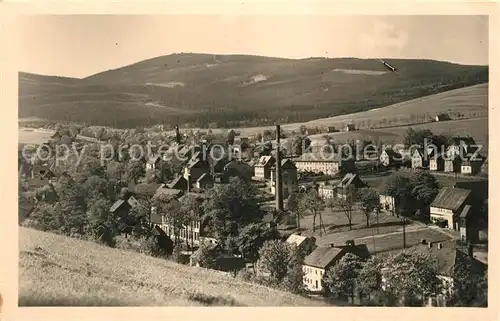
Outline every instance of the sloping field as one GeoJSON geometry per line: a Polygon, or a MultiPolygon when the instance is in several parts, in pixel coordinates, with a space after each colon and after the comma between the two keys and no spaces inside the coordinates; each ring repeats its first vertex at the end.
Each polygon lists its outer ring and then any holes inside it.
{"type": "MultiPolygon", "coordinates": [[[[459,112],[471,116],[475,113],[480,116],[488,111],[488,83],[484,83],[476,85],[448,91],[419,98],[379,108],[361,112],[333,117],[323,118],[308,122],[288,124],[282,124],[283,130],[288,131],[297,130],[303,125],[308,127],[335,126],[340,129],[342,125],[348,122],[366,121],[370,120],[373,124],[384,119],[398,117],[406,117],[410,115],[420,116],[451,112],[459,112]]],[[[263,126],[261,127],[253,127],[238,129],[244,135],[249,135],[260,132],[266,129],[272,129],[272,126],[263,126]]],[[[422,126],[430,127],[430,126],[447,128],[447,122],[424,124],[422,126]]],[[[379,131],[393,132],[393,128],[379,129],[379,131]]],[[[334,133],[334,135],[351,134],[351,133],[334,133]]]]}
{"type": "Polygon", "coordinates": [[[19,306],[203,306],[308,306],[321,305],[323,303],[262,286],[239,281],[221,272],[180,265],[165,260],[134,253],[101,246],[94,243],[20,227],[19,234],[20,245],[19,280],[19,306]]]}

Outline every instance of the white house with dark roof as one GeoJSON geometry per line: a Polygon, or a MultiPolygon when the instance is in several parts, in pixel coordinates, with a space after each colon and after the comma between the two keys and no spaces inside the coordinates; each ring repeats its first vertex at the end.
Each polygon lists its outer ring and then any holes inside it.
{"type": "Polygon", "coordinates": [[[271,176],[271,167],[275,164],[276,160],[273,156],[262,156],[262,158],[261,156],[256,164],[255,162],[254,169],[254,175],[256,178],[263,179],[269,179],[271,176]]]}
{"type": "Polygon", "coordinates": [[[292,244],[304,251],[305,255],[308,255],[313,252],[313,250],[317,247],[316,245],[316,241],[314,237],[308,237],[293,233],[286,240],[287,244],[292,244]]]}
{"type": "Polygon", "coordinates": [[[335,246],[332,244],[328,247],[318,247],[310,254],[305,257],[303,265],[304,280],[304,285],[310,292],[322,292],[323,290],[322,282],[324,275],[329,268],[333,266],[347,253],[352,253],[360,257],[365,259],[369,257],[369,253],[365,244],[355,245],[354,241],[347,241],[345,246],[335,246]]]}
{"type": "Polygon", "coordinates": [[[440,190],[438,194],[431,204],[430,207],[430,219],[434,222],[445,221],[444,225],[450,229],[459,230],[459,222],[458,218],[463,209],[468,203],[470,200],[471,191],[466,189],[446,187],[440,190]]]}

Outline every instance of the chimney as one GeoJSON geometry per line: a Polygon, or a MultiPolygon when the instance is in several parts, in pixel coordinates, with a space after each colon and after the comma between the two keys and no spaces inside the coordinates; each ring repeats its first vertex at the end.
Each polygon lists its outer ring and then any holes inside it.
{"type": "Polygon", "coordinates": [[[468,254],[470,258],[473,258],[473,248],[472,244],[469,244],[468,247],[468,254]]]}
{"type": "Polygon", "coordinates": [[[178,145],[179,144],[181,143],[181,139],[180,134],[179,127],[180,126],[176,125],[175,130],[175,135],[176,135],[175,139],[178,145]]]}
{"type": "Polygon", "coordinates": [[[330,243],[329,246],[329,247],[333,248],[334,247],[334,243],[330,243]]]}
{"type": "Polygon", "coordinates": [[[276,125],[276,180],[275,190],[276,204],[276,210],[280,211],[283,210],[282,187],[281,166],[280,143],[280,125],[276,125]]]}
{"type": "Polygon", "coordinates": [[[354,240],[348,240],[344,243],[348,246],[354,247],[355,245],[355,244],[354,240]]]}
{"type": "Polygon", "coordinates": [[[442,243],[438,243],[437,245],[438,249],[442,249],[442,243]]]}
{"type": "Polygon", "coordinates": [[[429,242],[427,243],[429,248],[432,248],[432,242],[429,242]]]}

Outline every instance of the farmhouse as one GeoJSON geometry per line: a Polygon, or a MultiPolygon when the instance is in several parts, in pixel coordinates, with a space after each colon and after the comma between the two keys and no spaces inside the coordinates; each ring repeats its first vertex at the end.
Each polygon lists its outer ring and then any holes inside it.
{"type": "Polygon", "coordinates": [[[443,222],[444,225],[450,229],[459,230],[458,222],[459,222],[458,218],[464,208],[471,200],[470,196],[472,191],[459,188],[451,188],[447,187],[440,190],[440,191],[430,206],[430,219],[434,222],[443,222]]]}
{"type": "Polygon", "coordinates": [[[263,179],[269,179],[271,176],[271,167],[275,164],[276,160],[273,156],[262,156],[259,160],[254,166],[254,175],[256,178],[263,179]]]}
{"type": "Polygon", "coordinates": [[[328,269],[336,264],[342,257],[348,253],[352,253],[363,258],[369,257],[369,253],[365,244],[357,245],[352,241],[347,241],[345,246],[335,246],[331,243],[329,247],[318,247],[304,259],[303,268],[304,277],[303,279],[305,287],[312,292],[322,292],[323,290],[322,282],[324,275],[328,269]]]}

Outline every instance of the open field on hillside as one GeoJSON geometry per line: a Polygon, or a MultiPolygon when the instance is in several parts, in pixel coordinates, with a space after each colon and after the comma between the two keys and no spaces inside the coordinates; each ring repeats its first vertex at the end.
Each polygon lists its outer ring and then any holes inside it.
{"type": "Polygon", "coordinates": [[[22,144],[41,144],[47,142],[53,134],[53,131],[48,130],[30,129],[23,128],[19,128],[18,133],[18,142],[22,144]]]}
{"type": "Polygon", "coordinates": [[[321,302],[282,292],[262,286],[236,280],[227,274],[211,270],[179,265],[168,261],[130,252],[104,247],[94,243],[20,227],[19,232],[20,251],[19,274],[19,306],[194,306],[307,306],[322,305],[321,302]]]}
{"type": "MultiPolygon", "coordinates": [[[[460,112],[473,117],[473,114],[480,115],[488,111],[488,83],[472,86],[448,91],[411,100],[396,104],[357,113],[319,119],[307,122],[288,124],[283,124],[281,128],[285,131],[298,131],[301,126],[311,127],[331,126],[335,126],[340,129],[342,125],[348,122],[355,122],[371,120],[372,126],[375,126],[384,119],[396,117],[406,117],[409,115],[422,116],[450,112],[460,112]]],[[[274,128],[271,126],[261,126],[259,127],[251,127],[238,129],[242,135],[250,135],[263,132],[264,130],[274,128]]],[[[414,126],[435,126],[439,127],[447,122],[424,124],[414,126]]],[[[374,130],[392,132],[392,128],[373,129],[374,130]]],[[[352,133],[333,133],[333,135],[356,134],[355,132],[352,133]]],[[[215,133],[219,129],[213,129],[215,133]]]]}

